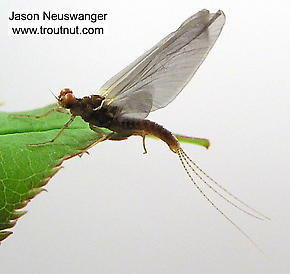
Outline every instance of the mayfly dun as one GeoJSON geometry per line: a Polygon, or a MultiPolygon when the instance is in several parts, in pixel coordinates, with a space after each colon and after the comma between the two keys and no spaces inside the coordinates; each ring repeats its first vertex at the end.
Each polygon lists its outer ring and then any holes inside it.
{"type": "Polygon", "coordinates": [[[185,153],[176,137],[171,132],[155,122],[145,119],[151,112],[167,106],[177,96],[190,80],[205,58],[219,36],[225,22],[225,14],[220,10],[215,13],[210,13],[206,10],[202,10],[187,19],[177,30],[171,33],[133,62],[105,83],[99,90],[97,94],[77,99],[69,88],[64,88],[56,98],[60,107],[51,110],[47,113],[34,117],[41,118],[54,111],[62,112],[66,109],[70,110],[71,117],[54,139],[44,143],[34,145],[42,145],[54,142],[73,121],[79,115],[84,121],[88,122],[91,129],[99,133],[101,137],[97,142],[108,140],[122,140],[134,135],[143,137],[143,147],[146,154],[145,139],[146,135],[152,135],[164,141],[169,147],[171,151],[177,155],[189,179],[206,200],[226,219],[235,227],[251,242],[257,247],[255,243],[247,234],[216,206],[212,200],[207,196],[198,182],[203,184],[228,203],[247,214],[259,219],[269,219],[236,197],[219,184],[194,163],[190,157],[185,153]],[[112,131],[109,135],[99,128],[106,128],[112,131]]]}

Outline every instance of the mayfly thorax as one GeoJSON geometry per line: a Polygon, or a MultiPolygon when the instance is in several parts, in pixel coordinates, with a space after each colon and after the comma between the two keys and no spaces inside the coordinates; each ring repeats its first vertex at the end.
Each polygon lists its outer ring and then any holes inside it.
{"type": "MultiPolygon", "coordinates": [[[[232,194],[208,175],[194,163],[192,159],[185,153],[176,137],[171,132],[155,122],[145,119],[151,112],[167,106],[176,97],[189,81],[205,58],[217,39],[225,22],[225,16],[220,10],[215,13],[210,13],[206,10],[202,10],[187,19],[176,31],[171,33],[133,62],[105,83],[95,95],[88,96],[81,98],[76,98],[71,90],[67,88],[63,89],[56,98],[60,107],[53,109],[46,113],[35,117],[40,118],[45,116],[54,111],[63,112],[66,108],[72,114],[70,119],[53,139],[41,144],[33,144],[37,146],[51,143],[61,136],[62,132],[72,123],[76,116],[80,116],[84,121],[88,122],[91,129],[99,133],[101,137],[96,141],[113,140],[122,140],[136,134],[143,138],[143,147],[146,154],[145,139],[146,135],[152,135],[164,141],[174,153],[176,153],[188,177],[205,199],[225,218],[235,227],[253,244],[258,248],[254,241],[222,211],[218,208],[202,189],[202,185],[207,187],[232,206],[253,217],[264,220],[269,218],[251,207],[232,194]],[[106,128],[112,131],[109,135],[99,128],[106,128]]],[[[22,115],[26,117],[32,116],[22,115]]]]}

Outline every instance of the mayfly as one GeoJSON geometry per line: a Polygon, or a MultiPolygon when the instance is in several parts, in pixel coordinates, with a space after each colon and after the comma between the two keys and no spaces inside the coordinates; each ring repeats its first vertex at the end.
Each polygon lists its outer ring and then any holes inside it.
{"type": "Polygon", "coordinates": [[[146,135],[152,135],[164,141],[178,157],[188,177],[201,194],[212,206],[250,241],[257,247],[253,240],[237,225],[214,204],[197,183],[199,181],[206,185],[212,191],[231,205],[247,214],[259,219],[269,219],[242,201],[219,184],[194,163],[190,157],[185,153],[176,137],[171,132],[155,122],[145,119],[151,112],[167,106],[177,96],[190,80],[205,58],[219,36],[225,22],[225,14],[220,10],[215,13],[210,13],[206,10],[202,10],[187,19],[177,30],[171,33],[133,62],[105,83],[95,95],[80,98],[76,98],[71,90],[67,88],[63,89],[56,98],[60,107],[52,110],[35,118],[41,118],[54,111],[62,112],[66,109],[70,110],[71,117],[54,139],[36,146],[54,142],[73,121],[76,116],[81,116],[84,121],[88,122],[91,129],[99,133],[101,137],[97,142],[108,140],[121,140],[133,135],[137,135],[143,137],[143,148],[146,153],[145,140],[146,135]],[[112,131],[109,135],[99,128],[106,128],[112,131]]]}

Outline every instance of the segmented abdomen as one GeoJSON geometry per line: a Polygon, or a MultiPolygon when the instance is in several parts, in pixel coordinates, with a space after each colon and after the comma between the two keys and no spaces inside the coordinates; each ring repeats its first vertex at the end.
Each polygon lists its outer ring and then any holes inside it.
{"type": "Polygon", "coordinates": [[[125,119],[118,122],[121,129],[126,130],[132,131],[133,136],[134,135],[138,135],[142,136],[147,135],[152,135],[158,138],[167,143],[171,150],[176,153],[177,151],[180,147],[179,143],[175,136],[168,130],[166,129],[162,126],[156,123],[149,120],[133,119],[125,119]]]}

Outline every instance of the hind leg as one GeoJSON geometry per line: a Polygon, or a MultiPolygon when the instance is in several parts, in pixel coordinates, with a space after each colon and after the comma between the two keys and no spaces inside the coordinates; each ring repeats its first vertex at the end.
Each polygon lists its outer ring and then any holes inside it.
{"type": "Polygon", "coordinates": [[[114,133],[115,132],[109,133],[109,134],[105,132],[99,128],[94,125],[90,124],[89,125],[90,129],[97,133],[101,136],[101,137],[95,142],[90,146],[96,145],[96,144],[105,140],[110,139],[110,138],[114,133]]]}
{"type": "MultiPolygon", "coordinates": [[[[90,129],[99,134],[100,136],[100,138],[98,139],[88,147],[85,149],[88,149],[103,141],[104,141],[110,138],[111,135],[115,133],[113,132],[108,134],[96,126],[92,124],[89,124],[90,129]]],[[[80,154],[79,155],[80,158],[84,153],[88,154],[90,153],[86,150],[80,154]]]]}

